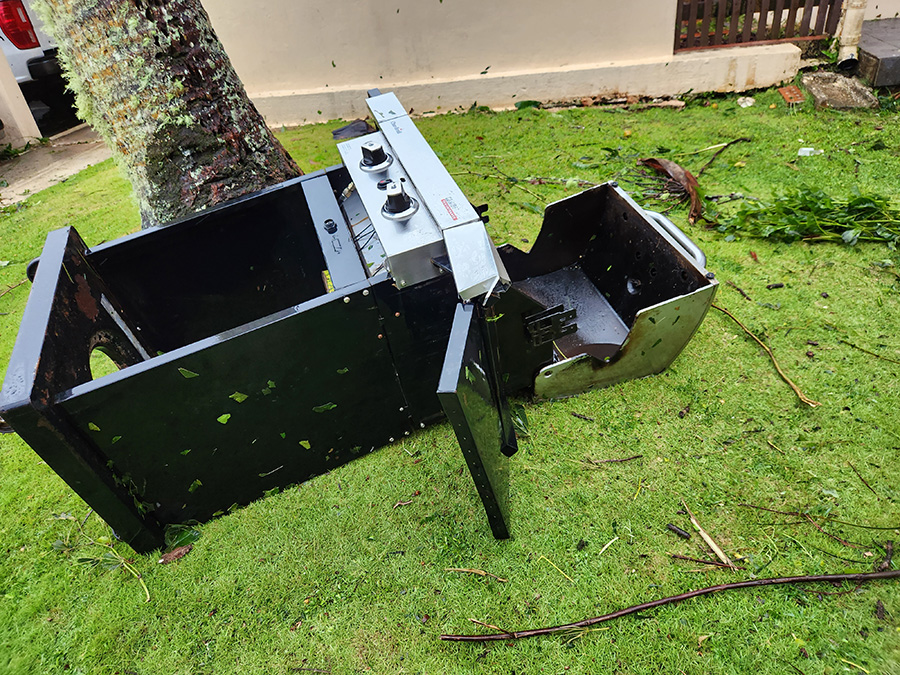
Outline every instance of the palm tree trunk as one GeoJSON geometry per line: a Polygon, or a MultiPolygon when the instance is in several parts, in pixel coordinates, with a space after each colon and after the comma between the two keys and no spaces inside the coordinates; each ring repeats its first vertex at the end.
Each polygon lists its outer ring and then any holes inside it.
{"type": "Polygon", "coordinates": [[[302,174],[298,167],[271,133],[247,95],[211,25],[199,0],[34,0],[58,46],[80,116],[92,125],[110,145],[132,184],[139,206],[144,227],[165,223],[302,174]]]}

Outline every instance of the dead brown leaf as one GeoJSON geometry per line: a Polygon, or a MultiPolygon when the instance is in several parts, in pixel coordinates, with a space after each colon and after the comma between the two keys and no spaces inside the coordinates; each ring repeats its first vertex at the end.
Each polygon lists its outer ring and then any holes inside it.
{"type": "Polygon", "coordinates": [[[639,164],[647,167],[658,173],[665,175],[682,187],[689,198],[691,203],[689,217],[689,221],[692,225],[701,217],[702,209],[702,204],[698,189],[698,182],[691,172],[672,161],[662,158],[647,158],[639,160],[639,164]]]}
{"type": "Polygon", "coordinates": [[[189,553],[193,548],[193,544],[187,544],[189,545],[182,546],[162,555],[158,562],[160,564],[168,564],[183,557],[189,553]]]}

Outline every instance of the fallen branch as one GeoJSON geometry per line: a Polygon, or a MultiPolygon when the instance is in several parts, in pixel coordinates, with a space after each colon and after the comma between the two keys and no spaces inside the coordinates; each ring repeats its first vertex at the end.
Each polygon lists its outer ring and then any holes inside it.
{"type": "Polygon", "coordinates": [[[775,368],[781,377],[791,388],[798,397],[800,401],[812,407],[817,407],[822,404],[807,397],[797,386],[784,372],[779,365],[771,349],[754,334],[730,312],[726,309],[715,304],[710,305],[728,316],[743,329],[745,333],[758,343],[767,353],[775,368]]]}
{"type": "Polygon", "coordinates": [[[479,569],[459,568],[445,568],[445,571],[476,574],[476,575],[493,578],[500,582],[507,582],[507,579],[500,578],[499,576],[493,574],[479,569]]]}
{"type": "Polygon", "coordinates": [[[830,583],[850,581],[862,584],[869,581],[900,578],[900,570],[890,570],[882,572],[850,574],[809,575],[751,580],[717,585],[636,605],[607,614],[564,625],[544,628],[484,635],[441,635],[440,639],[447,641],[462,642],[479,642],[512,640],[549,635],[562,632],[585,628],[622,617],[701,596],[708,595],[724,591],[763,586],[808,583],[830,583]]]}

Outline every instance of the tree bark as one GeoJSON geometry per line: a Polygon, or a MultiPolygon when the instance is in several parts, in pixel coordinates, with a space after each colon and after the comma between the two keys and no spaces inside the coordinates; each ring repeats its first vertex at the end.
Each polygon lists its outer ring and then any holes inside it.
{"type": "Polygon", "coordinates": [[[59,54],[81,117],[95,128],[113,150],[134,188],[144,227],[167,223],[211,206],[303,174],[272,134],[243,88],[199,0],[38,0],[34,3],[59,46],[59,54]]]}

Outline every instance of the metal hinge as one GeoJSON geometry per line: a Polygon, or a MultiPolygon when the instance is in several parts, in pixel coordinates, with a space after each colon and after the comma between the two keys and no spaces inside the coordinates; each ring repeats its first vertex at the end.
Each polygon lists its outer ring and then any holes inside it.
{"type": "Polygon", "coordinates": [[[538,346],[576,332],[578,328],[577,324],[573,321],[576,316],[576,309],[565,310],[563,305],[558,305],[525,318],[525,326],[532,340],[533,346],[538,346]]]}

